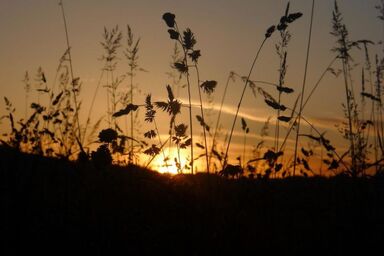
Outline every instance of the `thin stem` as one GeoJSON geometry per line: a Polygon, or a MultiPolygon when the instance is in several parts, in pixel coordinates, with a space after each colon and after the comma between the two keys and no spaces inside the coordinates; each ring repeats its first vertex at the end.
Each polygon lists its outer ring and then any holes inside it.
{"type": "Polygon", "coordinates": [[[353,136],[352,113],[351,115],[351,100],[354,98],[351,98],[351,93],[349,89],[348,82],[348,75],[347,64],[345,59],[342,60],[343,67],[344,81],[346,94],[347,102],[347,110],[348,118],[349,132],[348,136],[350,141],[350,149],[352,161],[352,168],[353,168],[352,172],[356,175],[356,165],[355,152],[355,148],[353,136]]]}
{"type": "Polygon", "coordinates": [[[243,145],[243,151],[242,164],[243,164],[242,168],[245,169],[246,165],[245,159],[246,143],[246,138],[247,134],[248,133],[244,132],[244,136],[243,140],[244,138],[243,145]]]}
{"type": "Polygon", "coordinates": [[[232,137],[234,129],[238,115],[241,104],[247,87],[249,79],[252,73],[254,66],[262,49],[265,43],[268,38],[266,37],[265,37],[257,52],[257,53],[254,59],[248,75],[246,80],[244,86],[239,103],[238,104],[236,112],[229,137],[225,155],[224,162],[224,168],[226,167],[227,163],[228,152],[229,150],[232,137]]]}
{"type": "MultiPolygon", "coordinates": [[[[133,67],[131,64],[130,71],[130,99],[132,105],[133,103],[133,67]]],[[[133,112],[132,110],[130,117],[131,126],[130,127],[131,138],[135,138],[133,137],[134,133],[134,128],[133,130],[134,120],[133,112]]],[[[133,160],[133,140],[131,140],[131,147],[129,160],[131,164],[133,160]]]]}
{"type": "MultiPolygon", "coordinates": [[[[145,167],[145,168],[149,168],[148,167],[156,157],[158,155],[156,155],[152,156],[152,157],[148,162],[145,167]]],[[[160,149],[162,150],[165,144],[167,143],[170,138],[169,138],[162,144],[161,145],[160,149]]]]}
{"type": "MultiPolygon", "coordinates": [[[[194,172],[194,165],[193,146],[193,126],[192,109],[191,90],[191,88],[189,76],[189,71],[186,72],[187,87],[188,91],[189,111],[190,132],[191,146],[191,150],[190,148],[191,154],[191,159],[190,163],[191,167],[191,174],[195,173],[194,172]]],[[[184,56],[184,64],[188,67],[187,51],[186,50],[179,36],[178,42],[181,44],[183,50],[184,56]]],[[[180,34],[179,29],[177,25],[177,23],[175,23],[175,27],[177,32],[180,34]]]]}
{"type": "MultiPolygon", "coordinates": [[[[154,124],[156,132],[158,137],[159,143],[161,145],[163,145],[160,135],[156,120],[154,118],[154,124]]],[[[163,160],[165,163],[168,171],[169,173],[168,161],[166,161],[166,157],[163,146],[161,150],[162,152],[163,156],[163,160]]],[[[164,144],[165,146],[165,143],[164,144]]]]}
{"type": "Polygon", "coordinates": [[[224,102],[226,96],[227,90],[230,80],[232,76],[232,72],[231,72],[227,79],[227,80],[222,98],[219,111],[218,116],[215,127],[215,129],[212,141],[212,145],[209,158],[209,164],[211,163],[211,159],[212,157],[213,151],[216,145],[216,138],[220,121],[222,110],[224,102]]]}
{"type": "MultiPolygon", "coordinates": [[[[339,57],[335,57],[329,64],[320,77],[313,88],[305,101],[304,105],[303,103],[302,111],[304,110],[307,104],[312,96],[316,90],[327,73],[328,71],[337,59],[339,57]]],[[[291,132],[294,126],[298,119],[298,115],[297,117],[296,115],[295,120],[289,128],[289,129],[284,139],[282,144],[279,149],[279,151],[282,151],[291,132]]]]}
{"type": "MultiPolygon", "coordinates": [[[[321,137],[323,136],[317,128],[303,116],[301,116],[301,119],[311,127],[311,129],[312,129],[321,137]]],[[[348,169],[347,165],[342,161],[342,158],[334,149],[330,150],[334,153],[339,160],[343,164],[346,169],[348,169]]],[[[294,111],[297,116],[300,114],[295,111],[294,111]]]]}
{"type": "Polygon", "coordinates": [[[294,156],[294,163],[293,176],[295,176],[296,166],[297,156],[298,140],[300,131],[300,127],[301,117],[303,109],[303,101],[305,93],[306,80],[307,76],[308,66],[310,51],[311,42],[314,12],[315,0],[313,0],[312,3],[311,17],[310,26],[309,32],[307,49],[306,58],[305,68],[303,82],[301,95],[300,100],[300,106],[298,115],[298,119],[296,133],[295,145],[294,156]]]}
{"type": "Polygon", "coordinates": [[[90,117],[92,113],[93,108],[97,94],[99,88],[104,74],[104,68],[103,68],[95,90],[91,103],[89,111],[87,117],[86,125],[85,126],[83,139],[82,143],[84,143],[84,140],[86,136],[87,129],[90,123],[90,117]]]}
{"type": "MultiPolygon", "coordinates": [[[[200,81],[199,70],[197,65],[194,65],[197,75],[197,83],[199,96],[200,104],[200,110],[203,121],[206,122],[205,120],[203,108],[202,98],[201,94],[200,81]]],[[[208,149],[206,131],[205,126],[203,126],[203,132],[205,147],[205,154],[207,170],[207,173],[210,173],[208,155],[208,149]]]]}
{"type": "MultiPolygon", "coordinates": [[[[74,83],[74,76],[72,60],[71,54],[71,50],[69,40],[69,36],[68,32],[66,19],[63,2],[64,1],[60,0],[59,4],[61,7],[64,24],[65,31],[66,41],[68,52],[69,63],[71,76],[71,82],[72,86],[76,86],[72,83],[74,83]]],[[[81,131],[79,119],[78,110],[78,106],[77,101],[76,92],[77,91],[73,90],[73,95],[75,107],[75,116],[78,127],[78,134],[80,142],[81,140],[81,131]]]]}
{"type": "MultiPolygon", "coordinates": [[[[191,93],[189,77],[189,73],[187,72],[186,76],[187,80],[188,94],[189,108],[190,130],[191,148],[191,172],[193,175],[194,171],[194,165],[193,148],[193,132],[192,115],[192,108],[191,97],[191,93]]],[[[186,52],[185,54],[185,60],[186,58],[186,52]]]]}

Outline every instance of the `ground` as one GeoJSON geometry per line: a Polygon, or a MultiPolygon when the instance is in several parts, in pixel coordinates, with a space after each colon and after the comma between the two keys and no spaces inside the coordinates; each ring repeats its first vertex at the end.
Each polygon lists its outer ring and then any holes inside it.
{"type": "Polygon", "coordinates": [[[292,178],[280,180],[251,180],[245,179],[231,180],[208,174],[167,176],[135,166],[96,168],[92,162],[76,163],[19,153],[8,149],[0,148],[0,198],[1,208],[0,231],[3,255],[25,255],[35,251],[41,254],[58,255],[84,253],[88,255],[141,254],[215,255],[233,252],[237,255],[280,252],[288,255],[301,253],[334,255],[360,251],[366,255],[375,248],[382,251],[384,242],[384,180],[378,177],[355,179],[342,177],[328,178],[292,178]]]}

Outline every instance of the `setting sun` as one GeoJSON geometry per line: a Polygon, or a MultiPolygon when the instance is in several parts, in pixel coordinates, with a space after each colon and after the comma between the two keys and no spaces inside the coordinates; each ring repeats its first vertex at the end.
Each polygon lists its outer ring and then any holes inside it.
{"type": "Polygon", "coordinates": [[[0,0],[0,220],[1,252],[5,255],[121,255],[293,255],[312,254],[373,255],[383,250],[384,232],[384,0],[195,0],[191,1],[173,0],[0,0]]]}
{"type": "Polygon", "coordinates": [[[177,151],[174,147],[170,151],[166,150],[165,154],[167,157],[165,162],[162,154],[158,155],[151,166],[152,169],[157,171],[161,173],[169,174],[190,173],[190,171],[185,169],[185,167],[188,162],[187,157],[188,159],[188,154],[184,153],[185,152],[180,152],[180,160],[178,156],[177,151]],[[178,164],[179,162],[180,161],[181,172],[177,166],[177,162],[178,164]]]}

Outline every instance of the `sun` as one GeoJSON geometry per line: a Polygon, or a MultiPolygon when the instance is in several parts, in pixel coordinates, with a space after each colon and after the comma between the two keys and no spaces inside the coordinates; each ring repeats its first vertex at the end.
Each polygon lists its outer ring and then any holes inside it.
{"type": "MultiPolygon", "coordinates": [[[[185,166],[188,160],[188,154],[185,153],[181,151],[180,154],[180,159],[178,156],[177,150],[172,148],[170,151],[166,150],[165,154],[168,158],[168,159],[165,163],[162,153],[156,157],[156,158],[151,165],[151,168],[156,171],[160,173],[171,174],[175,175],[179,173],[176,165],[175,158],[181,163],[181,166],[185,166]]],[[[184,173],[188,171],[183,170],[183,174],[184,173]]]]}

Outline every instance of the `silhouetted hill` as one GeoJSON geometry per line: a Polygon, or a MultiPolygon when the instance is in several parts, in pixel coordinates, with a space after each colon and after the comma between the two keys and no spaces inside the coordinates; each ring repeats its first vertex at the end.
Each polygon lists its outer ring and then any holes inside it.
{"type": "Polygon", "coordinates": [[[215,255],[232,252],[255,255],[266,251],[270,253],[278,251],[288,254],[306,253],[311,254],[324,252],[328,255],[364,250],[382,249],[384,234],[384,181],[378,178],[364,179],[353,179],[338,177],[330,179],[320,178],[295,178],[280,180],[227,180],[214,175],[181,175],[170,177],[135,166],[123,167],[112,166],[101,170],[94,167],[92,163],[76,163],[20,153],[0,147],[1,230],[3,255],[24,255],[34,253],[56,255],[85,253],[89,255],[121,254],[132,255],[158,254],[162,253],[184,255],[215,255]]]}

